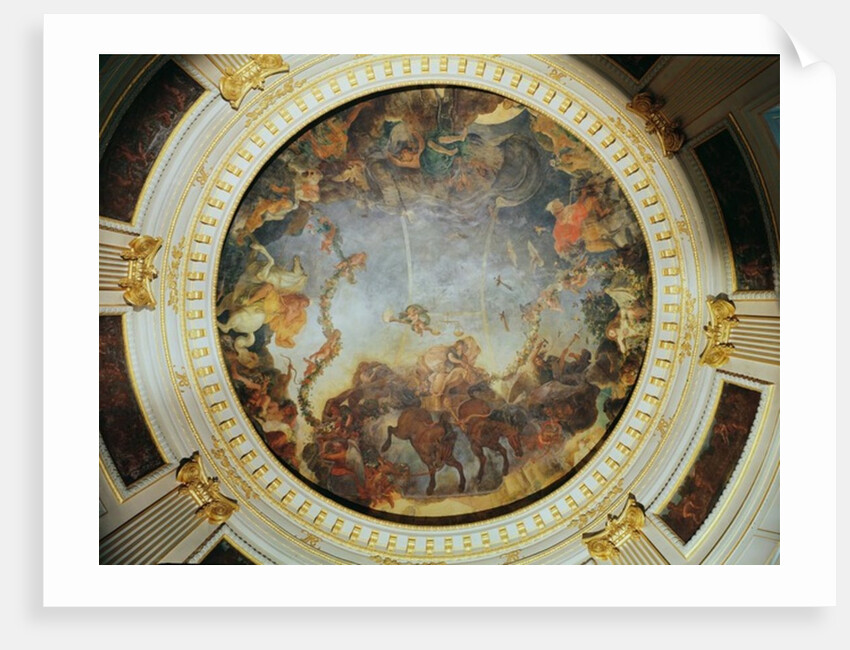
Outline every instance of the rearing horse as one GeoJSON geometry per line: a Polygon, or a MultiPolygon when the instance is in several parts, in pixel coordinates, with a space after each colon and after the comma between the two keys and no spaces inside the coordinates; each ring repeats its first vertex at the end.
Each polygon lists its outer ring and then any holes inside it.
{"type": "Polygon", "coordinates": [[[454,447],[457,436],[451,424],[451,415],[444,411],[437,422],[433,422],[430,411],[420,407],[411,407],[402,411],[396,426],[387,427],[387,439],[380,451],[386,452],[391,445],[393,434],[400,439],[409,441],[422,461],[427,466],[430,477],[430,481],[426,492],[427,496],[433,494],[436,484],[435,473],[446,465],[453,467],[459,472],[459,492],[465,491],[465,478],[462,465],[453,455],[454,447]]]}

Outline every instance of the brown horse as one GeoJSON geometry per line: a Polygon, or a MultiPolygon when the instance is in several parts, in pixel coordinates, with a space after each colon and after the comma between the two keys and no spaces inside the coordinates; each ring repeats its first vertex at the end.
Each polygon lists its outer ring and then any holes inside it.
{"type": "Polygon", "coordinates": [[[505,422],[482,417],[475,417],[469,420],[465,430],[473,452],[479,461],[479,470],[476,479],[481,480],[483,476],[486,462],[485,447],[500,453],[503,458],[502,474],[507,476],[509,464],[506,448],[500,443],[500,438],[505,437],[512,448],[517,457],[521,457],[523,452],[519,433],[515,427],[505,422]]]}
{"type": "Polygon", "coordinates": [[[456,414],[458,423],[467,435],[473,452],[479,461],[478,481],[482,479],[486,463],[485,447],[501,453],[503,460],[502,474],[507,475],[509,465],[507,451],[500,441],[502,437],[506,438],[517,457],[521,457],[523,453],[519,432],[516,427],[506,422],[495,419],[490,416],[495,414],[485,400],[470,398],[458,406],[456,414]]]}
{"type": "Polygon", "coordinates": [[[408,440],[428,469],[430,480],[426,493],[432,495],[436,484],[435,473],[446,465],[453,467],[459,472],[459,492],[465,491],[465,479],[462,464],[452,456],[457,435],[451,425],[451,415],[444,411],[437,422],[432,421],[430,412],[420,407],[411,407],[402,411],[396,426],[389,426],[387,439],[380,451],[386,452],[391,444],[393,435],[403,440],[408,440]]]}
{"type": "Polygon", "coordinates": [[[486,401],[478,398],[467,398],[454,410],[456,419],[461,428],[465,428],[467,423],[475,419],[486,418],[492,413],[492,409],[486,401]]]}

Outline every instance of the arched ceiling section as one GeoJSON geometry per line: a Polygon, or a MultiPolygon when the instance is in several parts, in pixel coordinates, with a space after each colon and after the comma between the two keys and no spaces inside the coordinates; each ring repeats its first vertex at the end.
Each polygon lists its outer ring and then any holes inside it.
{"type": "MultiPolygon", "coordinates": [[[[775,184],[779,158],[768,122],[756,118],[779,102],[775,62],[755,56],[723,61],[723,81],[698,82],[717,68],[711,58],[661,56],[628,75],[612,61],[598,57],[490,55],[193,56],[102,60],[101,190],[133,176],[136,199],[120,218],[101,213],[101,316],[121,319],[127,375],[161,468],[132,482],[118,472],[108,444],[101,449],[101,538],[108,537],[174,487],[174,473],[194,452],[226,497],[239,503],[226,522],[159,557],[160,561],[224,562],[236,552],[256,563],[580,563],[629,559],[633,563],[771,562],[778,553],[778,421],[778,285],[754,292],[736,285],[735,229],[724,223],[726,198],[750,189],[754,212],[778,215],[775,184]],[[236,367],[228,350],[238,336],[221,336],[219,277],[234,262],[222,252],[244,250],[225,243],[229,229],[265,199],[281,203],[258,212],[263,224],[315,202],[280,188],[256,194],[283,162],[291,161],[281,177],[292,187],[298,173],[335,171],[332,128],[318,165],[307,168],[286,152],[337,117],[375,109],[374,97],[393,97],[423,87],[493,94],[505,115],[481,108],[459,140],[457,131],[425,136],[417,150],[413,127],[393,130],[416,112],[378,115],[383,125],[363,147],[412,141],[419,171],[427,141],[452,170],[455,145],[472,131],[482,138],[521,113],[534,124],[553,124],[534,153],[577,187],[582,177],[574,159],[584,150],[616,187],[616,201],[596,195],[595,207],[567,186],[563,201],[573,210],[629,212],[647,254],[645,357],[606,433],[585,448],[575,470],[549,486],[529,471],[515,475],[531,484],[515,507],[431,523],[419,516],[435,503],[422,481],[386,490],[414,516],[392,518],[351,504],[310,469],[299,471],[272,447],[247,402],[246,364],[236,367]],[[110,278],[104,260],[139,235],[161,240],[151,258],[158,274],[148,279],[153,305],[129,307],[103,288],[110,278]],[[741,156],[741,182],[723,190],[701,145],[723,130],[741,156]],[[670,153],[646,125],[651,120],[684,135],[684,147],[670,153]],[[667,104],[636,112],[635,94],[659,86],[667,104]],[[679,76],[689,80],[687,106],[669,81],[679,76]],[[752,541],[753,522],[770,521],[764,543],[752,541]],[[609,514],[628,520],[639,509],[639,524],[613,529],[609,514]],[[644,544],[618,550],[626,532],[644,544]],[[571,145],[553,145],[559,134],[571,145]]],[[[541,230],[511,245],[526,263],[534,248],[544,265],[563,264],[557,291],[564,308],[540,307],[552,324],[588,291],[563,284],[581,262],[558,248],[552,192],[527,222],[541,230]]],[[[330,362],[334,328],[341,332],[346,350],[357,349],[355,314],[383,316],[384,308],[362,299],[334,315],[335,325],[293,361],[297,371],[288,396],[294,404],[319,360],[330,362]]],[[[340,252],[335,271],[317,264],[338,242],[326,228],[328,251],[301,256],[331,297],[349,292],[355,269],[354,250],[340,252]]],[[[391,314],[418,338],[449,347],[462,337],[458,323],[429,328],[424,313],[409,314],[404,303],[391,314]]],[[[625,340],[627,321],[637,326],[634,298],[605,316],[609,342],[625,340]]],[[[254,229],[282,272],[296,271],[284,240],[254,229]]],[[[494,293],[481,293],[488,327],[508,331],[507,311],[494,293]]],[[[518,466],[521,447],[543,439],[552,411],[540,412],[526,440],[503,457],[518,466]]],[[[342,242],[358,242],[345,216],[306,215],[311,227],[343,224],[342,242]]],[[[298,422],[304,431],[321,430],[323,401],[312,414],[300,400],[298,422]]],[[[321,291],[305,288],[312,305],[304,337],[323,315],[321,291]]],[[[402,209],[385,202],[381,207],[406,234],[414,226],[402,209]]],[[[426,473],[423,457],[407,450],[404,461],[414,473],[426,473]]],[[[378,230],[361,243],[372,259],[381,254],[378,230]]],[[[769,267],[779,274],[774,232],[766,236],[769,267]]],[[[466,248],[446,245],[443,253],[454,263],[465,262],[466,248]]],[[[400,417],[401,408],[382,413],[381,427],[400,417]]],[[[455,437],[472,440],[472,430],[456,422],[455,437]]],[[[436,485],[445,488],[455,470],[445,466],[436,485]]],[[[600,364],[602,347],[588,345],[591,363],[600,364]]],[[[472,454],[462,468],[473,473],[480,463],[472,454]]],[[[591,266],[613,262],[590,251],[591,266]]],[[[428,180],[419,195],[434,193],[437,183],[428,180]]],[[[538,344],[532,333],[511,345],[538,344]]],[[[501,389],[508,398],[518,372],[501,389]]],[[[365,199],[350,192],[347,207],[365,199]]],[[[372,471],[390,457],[367,462],[372,471]]],[[[570,350],[562,340],[554,356],[570,350]]]]}

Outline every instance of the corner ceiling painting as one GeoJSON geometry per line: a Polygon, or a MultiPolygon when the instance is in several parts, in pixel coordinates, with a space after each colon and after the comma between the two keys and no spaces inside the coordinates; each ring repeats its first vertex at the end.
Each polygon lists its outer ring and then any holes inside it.
{"type": "Polygon", "coordinates": [[[426,86],[369,96],[322,117],[271,158],[240,202],[219,258],[216,305],[221,353],[244,412],[280,463],[316,490],[350,508],[390,521],[442,525],[475,521],[516,510],[563,484],[613,429],[639,375],[649,336],[652,293],[647,249],[635,215],[609,169],[561,124],[503,96],[460,86],[426,86]]]}

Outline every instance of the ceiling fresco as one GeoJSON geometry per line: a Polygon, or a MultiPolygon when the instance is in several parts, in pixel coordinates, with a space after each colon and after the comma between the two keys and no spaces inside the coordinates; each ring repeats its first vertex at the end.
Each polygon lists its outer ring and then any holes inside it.
{"type": "Polygon", "coordinates": [[[630,204],[608,167],[559,122],[501,95],[461,86],[434,85],[372,95],[329,113],[306,128],[271,158],[238,204],[220,255],[215,308],[221,354],[241,408],[277,460],[315,489],[345,506],[393,522],[440,525],[469,522],[512,511],[561,486],[607,437],[630,397],[646,353],[652,310],[652,287],[647,248],[630,204]]]}
{"type": "Polygon", "coordinates": [[[102,564],[767,564],[779,562],[779,361],[778,150],[763,117],[778,101],[778,67],[756,57],[649,55],[606,56],[432,54],[296,55],[182,55],[109,59],[101,65],[110,102],[101,106],[100,329],[101,356],[100,541],[102,564]],[[124,286],[136,282],[151,300],[132,303],[124,286]],[[140,273],[138,242],[152,242],[156,247],[140,273]],[[184,469],[191,460],[202,478],[192,479],[184,469]]]}
{"type": "Polygon", "coordinates": [[[692,538],[716,505],[740,458],[752,429],[762,397],[761,392],[745,386],[724,382],[713,419],[690,470],[660,514],[662,520],[686,543],[692,538]]]}
{"type": "Polygon", "coordinates": [[[164,465],[164,460],[149,432],[143,412],[133,391],[124,341],[124,317],[112,315],[99,317],[99,429],[103,443],[121,480],[128,486],[164,465]]]}
{"type": "Polygon", "coordinates": [[[202,87],[174,63],[169,61],[164,64],[149,81],[124,115],[100,160],[99,211],[101,216],[124,222],[132,221],[137,202],[147,178],[160,152],[182,117],[190,111],[194,103],[203,92],[202,87]]]}

